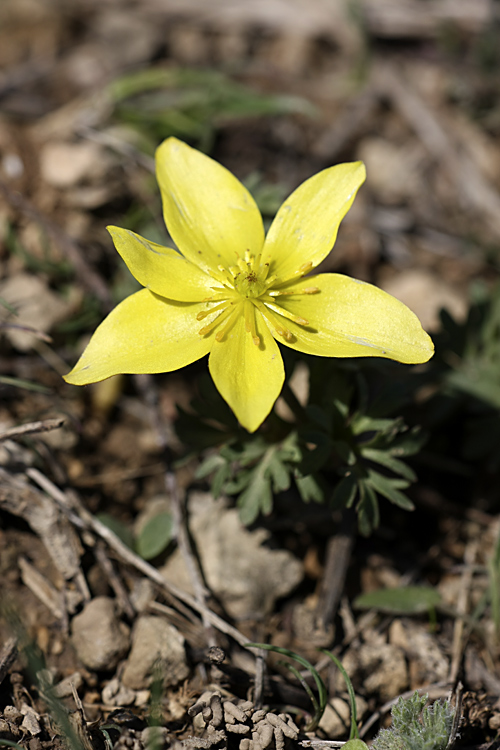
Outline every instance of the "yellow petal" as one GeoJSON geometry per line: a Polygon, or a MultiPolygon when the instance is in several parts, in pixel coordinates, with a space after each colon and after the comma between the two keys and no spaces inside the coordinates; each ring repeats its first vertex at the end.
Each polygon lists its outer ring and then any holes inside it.
{"type": "Polygon", "coordinates": [[[185,259],[176,251],[149,241],[129,230],[117,227],[111,226],[107,228],[112,237],[115,247],[127,265],[130,271],[139,283],[153,292],[169,299],[187,302],[200,301],[213,294],[211,288],[214,284],[214,280],[199,268],[185,259]]]}
{"type": "Polygon", "coordinates": [[[250,432],[254,432],[268,415],[280,393],[284,380],[284,370],[282,358],[278,347],[261,316],[256,314],[256,331],[261,340],[260,347],[255,344],[251,334],[245,330],[244,316],[240,315],[232,328],[221,342],[215,342],[209,358],[209,368],[216,387],[234,412],[240,423],[250,432]]]}
{"type": "Polygon", "coordinates": [[[168,301],[144,289],[128,297],[109,314],[94,333],[88,346],[72,371],[64,377],[67,383],[82,385],[100,381],[118,373],[154,373],[172,371],[188,365],[207,354],[212,342],[198,335],[200,325],[196,318],[197,313],[206,308],[204,303],[184,303],[168,301]]]}
{"type": "Polygon", "coordinates": [[[261,252],[264,239],[264,231],[261,215],[250,193],[228,170],[207,156],[174,138],[169,138],[161,144],[156,153],[156,163],[157,179],[161,190],[165,223],[175,243],[184,256],[205,271],[216,271],[219,265],[235,265],[238,255],[242,257],[247,249],[256,254],[261,252]]]}
{"type": "Polygon", "coordinates": [[[308,326],[301,326],[289,320],[282,319],[287,328],[294,334],[295,340],[283,342],[292,348],[305,353],[321,356],[346,357],[359,357],[368,356],[383,357],[410,364],[428,362],[434,351],[432,340],[422,328],[417,316],[401,302],[373,285],[338,274],[321,274],[301,281],[289,288],[294,289],[317,287],[320,291],[314,294],[278,297],[277,302],[289,312],[308,321],[308,326]]]}
{"type": "Polygon", "coordinates": [[[361,162],[353,162],[334,166],[318,173],[299,186],[281,206],[271,226],[266,239],[263,255],[263,262],[270,262],[270,274],[275,274],[282,279],[288,278],[304,264],[311,263],[314,268],[326,257],[333,247],[341,221],[353,203],[357,191],[365,179],[365,168],[361,162]]]}

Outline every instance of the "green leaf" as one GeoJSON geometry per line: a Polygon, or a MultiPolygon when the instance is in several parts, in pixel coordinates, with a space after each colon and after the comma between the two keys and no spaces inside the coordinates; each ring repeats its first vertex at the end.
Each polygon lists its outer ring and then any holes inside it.
{"type": "Polygon", "coordinates": [[[354,435],[360,435],[364,433],[378,432],[382,431],[385,432],[394,426],[395,420],[393,419],[387,419],[373,418],[365,414],[358,414],[354,416],[351,425],[351,430],[354,435]]]}
{"type": "Polygon", "coordinates": [[[227,481],[224,486],[224,490],[226,494],[233,495],[239,494],[245,488],[251,483],[252,479],[253,473],[255,469],[248,470],[244,470],[240,469],[236,475],[231,481],[227,481]]]}
{"type": "Polygon", "coordinates": [[[95,516],[100,522],[108,528],[125,544],[132,549],[134,548],[134,541],[132,532],[128,526],[113,516],[107,513],[100,513],[95,516]]]}
{"type": "Polygon", "coordinates": [[[136,551],[143,559],[147,560],[152,559],[165,550],[172,538],[173,522],[171,514],[167,512],[163,512],[156,515],[147,521],[147,522],[141,530],[136,540],[136,551]]]}
{"type": "Polygon", "coordinates": [[[409,511],[414,510],[414,506],[410,499],[398,490],[408,487],[408,481],[401,479],[389,478],[377,472],[370,469],[368,472],[367,484],[377,492],[385,497],[402,509],[409,511]]]}
{"type": "Polygon", "coordinates": [[[358,487],[358,480],[354,474],[350,473],[339,481],[334,491],[331,503],[334,509],[342,509],[351,507],[354,501],[358,487]]]}
{"type": "Polygon", "coordinates": [[[401,431],[394,439],[391,443],[390,451],[393,456],[406,456],[413,455],[419,452],[427,439],[427,435],[420,427],[416,426],[408,430],[401,431]]]}
{"type": "Polygon", "coordinates": [[[231,466],[225,462],[214,474],[211,485],[211,491],[214,498],[218,498],[221,495],[226,483],[229,479],[231,475],[231,466]]]}
{"type": "Polygon", "coordinates": [[[276,455],[269,464],[268,470],[272,480],[273,489],[275,493],[287,490],[290,486],[290,476],[289,471],[285,465],[279,459],[276,455]]]}
{"type": "Polygon", "coordinates": [[[265,516],[271,512],[273,503],[273,496],[271,488],[271,482],[268,473],[268,467],[274,455],[276,448],[269,448],[266,455],[250,474],[250,479],[246,488],[239,496],[237,504],[240,509],[240,520],[246,525],[253,523],[261,511],[265,516]]]}
{"type": "Polygon", "coordinates": [[[204,478],[213,472],[219,469],[221,466],[226,464],[226,463],[219,453],[218,453],[207,456],[201,463],[197,468],[195,474],[195,479],[200,479],[204,478]]]}
{"type": "Polygon", "coordinates": [[[316,478],[312,475],[302,477],[300,476],[295,476],[295,481],[301,497],[303,501],[307,503],[311,501],[322,503],[324,502],[324,491],[316,478]]]}
{"type": "MultiPolygon", "coordinates": [[[[357,726],[357,709],[354,689],[350,678],[341,661],[331,652],[326,649],[320,649],[322,653],[328,656],[335,664],[341,673],[346,683],[349,697],[351,718],[350,738],[350,742],[359,742],[359,732],[357,726]]],[[[353,746],[355,749],[356,745],[353,746]]]]}
{"type": "Polygon", "coordinates": [[[358,609],[372,609],[391,614],[417,614],[427,612],[441,604],[441,595],[436,589],[425,586],[407,586],[402,588],[382,589],[362,594],[354,600],[353,606],[358,609]]]}
{"type": "Polygon", "coordinates": [[[356,454],[351,447],[346,441],[340,440],[332,441],[332,449],[345,464],[349,466],[353,466],[356,462],[357,458],[356,454]]]}
{"type": "Polygon", "coordinates": [[[317,710],[313,719],[306,727],[306,731],[313,731],[318,725],[325,710],[328,700],[328,695],[326,687],[321,677],[313,665],[305,658],[287,649],[269,644],[255,643],[248,643],[244,645],[248,648],[260,648],[284,655],[292,659],[300,664],[310,671],[316,684],[318,692],[319,700],[317,704],[317,710]]]}
{"type": "Polygon", "coordinates": [[[11,386],[30,391],[37,392],[44,394],[51,394],[51,389],[47,387],[40,384],[15,377],[1,375],[0,378],[0,384],[11,386]]]}
{"type": "Polygon", "coordinates": [[[413,470],[406,464],[398,459],[393,457],[389,452],[373,448],[362,448],[362,454],[363,458],[383,466],[392,470],[394,473],[399,474],[412,483],[417,478],[413,470]]]}
{"type": "Polygon", "coordinates": [[[366,480],[358,481],[358,486],[360,494],[360,499],[357,506],[358,520],[358,526],[360,533],[364,536],[368,536],[372,533],[373,529],[377,528],[380,520],[378,502],[376,494],[372,488],[367,484],[366,480]]]}

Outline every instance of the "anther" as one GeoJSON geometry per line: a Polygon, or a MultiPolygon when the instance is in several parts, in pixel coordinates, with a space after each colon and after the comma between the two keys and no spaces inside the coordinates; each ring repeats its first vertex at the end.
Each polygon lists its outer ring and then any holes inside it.
{"type": "MultiPolygon", "coordinates": [[[[268,305],[263,303],[259,301],[255,304],[259,310],[267,319],[271,324],[278,335],[283,337],[290,342],[294,340],[294,336],[293,333],[283,326],[282,326],[280,322],[271,311],[268,307],[268,305]]],[[[281,310],[279,309],[280,314],[282,314],[281,310]]]]}
{"type": "MultiPolygon", "coordinates": [[[[227,318],[230,313],[234,311],[233,302],[228,305],[219,307],[224,307],[214,320],[206,326],[202,328],[198,331],[199,335],[204,336],[212,332],[221,322],[227,318]]],[[[209,314],[215,310],[212,310],[207,312],[209,314]]]]}
{"type": "Polygon", "coordinates": [[[221,304],[214,307],[209,310],[199,312],[196,317],[196,319],[200,321],[207,317],[209,315],[220,310],[222,310],[227,307],[228,303],[229,302],[226,301],[221,304]]]}

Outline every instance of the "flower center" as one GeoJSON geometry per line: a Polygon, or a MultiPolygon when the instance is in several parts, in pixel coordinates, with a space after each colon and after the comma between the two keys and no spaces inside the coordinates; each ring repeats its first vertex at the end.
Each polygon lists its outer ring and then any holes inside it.
{"type": "Polygon", "coordinates": [[[266,289],[266,285],[264,280],[258,276],[254,270],[250,270],[250,271],[237,274],[234,280],[234,287],[243,297],[250,298],[255,298],[260,296],[266,289]]]}
{"type": "Polygon", "coordinates": [[[246,331],[251,334],[254,344],[260,346],[261,338],[258,332],[257,321],[259,317],[264,317],[278,336],[291,343],[296,337],[286,326],[287,319],[301,326],[309,325],[307,320],[291,313],[279,304],[279,297],[319,293],[317,286],[297,290],[290,288],[290,284],[307,274],[312,268],[312,263],[307,263],[300,266],[298,270],[285,280],[274,276],[268,277],[269,263],[261,264],[261,254],[255,256],[247,249],[244,259],[238,257],[237,265],[229,267],[219,266],[220,277],[216,279],[218,285],[213,287],[214,294],[205,300],[210,308],[197,314],[197,320],[202,320],[209,316],[214,316],[209,324],[199,330],[199,335],[206,336],[218,329],[215,335],[217,341],[222,341],[235,323],[239,314],[244,317],[246,331]],[[258,311],[261,316],[255,316],[258,311]]]}

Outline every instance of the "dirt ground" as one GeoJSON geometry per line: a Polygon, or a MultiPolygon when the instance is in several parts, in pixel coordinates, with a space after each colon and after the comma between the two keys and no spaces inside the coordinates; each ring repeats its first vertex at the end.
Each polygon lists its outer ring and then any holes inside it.
{"type": "MultiPolygon", "coordinates": [[[[71,746],[98,749],[182,746],[197,748],[338,747],[349,738],[349,701],[343,676],[318,648],[331,649],[353,680],[361,736],[369,746],[379,729],[388,726],[394,700],[415,690],[460,702],[462,718],[456,748],[500,748],[500,583],[499,408],[500,317],[497,286],[500,264],[500,9],[499,0],[267,0],[261,3],[237,0],[1,0],[0,21],[0,741],[35,750],[71,746]],[[111,224],[130,228],[159,243],[167,241],[154,174],[153,149],[171,134],[210,154],[245,181],[269,222],[286,195],[315,172],[339,162],[363,159],[368,176],[323,268],[377,284],[406,303],[436,339],[453,329],[465,342],[460,360],[455,350],[441,349],[431,384],[423,384],[404,417],[423,425],[429,440],[411,463],[419,478],[407,491],[416,509],[411,513],[381,500],[381,523],[371,536],[356,535],[348,515],[319,503],[304,504],[292,489],[276,497],[273,512],[244,527],[232,497],[215,497],[198,467],[209,453],[180,424],[206,377],[205,360],[168,375],[119,377],[80,390],[62,381],[106,313],[135,288],[104,227],[111,224]],[[273,653],[244,647],[248,642],[273,644],[307,658],[324,678],[329,701],[319,725],[311,730],[312,704],[302,684],[273,653]],[[396,605],[355,603],[360,594],[420,585],[439,593],[437,606],[402,600],[396,605]],[[172,540],[144,553],[143,532],[149,522],[172,540]]],[[[298,399],[304,386],[298,369],[295,386],[298,399]]],[[[287,419],[286,405],[280,400],[276,410],[287,419]]],[[[314,690],[309,670],[299,675],[314,690]]]]}

